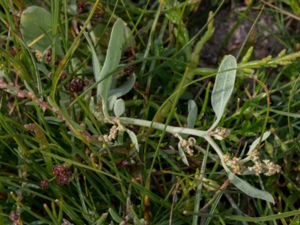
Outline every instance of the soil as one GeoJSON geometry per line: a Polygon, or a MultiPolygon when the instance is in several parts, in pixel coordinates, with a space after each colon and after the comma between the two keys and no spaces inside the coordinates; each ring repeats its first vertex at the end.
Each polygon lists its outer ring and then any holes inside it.
{"type": "MultiPolygon", "coordinates": [[[[202,53],[201,66],[216,66],[224,54],[232,54],[237,56],[240,50],[241,51],[241,57],[249,47],[253,46],[254,48],[253,59],[260,59],[270,55],[275,55],[285,48],[276,37],[282,35],[281,32],[277,26],[275,15],[265,8],[259,17],[260,9],[255,9],[247,10],[247,8],[244,4],[236,5],[229,4],[219,12],[215,18],[215,33],[208,43],[204,47],[202,53]],[[244,49],[241,49],[245,41],[244,49]],[[254,24],[257,17],[258,17],[256,24],[254,24]]],[[[201,8],[198,13],[202,13],[201,8]]]]}

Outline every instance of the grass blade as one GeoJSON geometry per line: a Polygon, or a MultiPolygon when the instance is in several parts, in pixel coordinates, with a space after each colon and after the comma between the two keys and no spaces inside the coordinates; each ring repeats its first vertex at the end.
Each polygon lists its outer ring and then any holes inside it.
{"type": "Polygon", "coordinates": [[[234,216],[227,216],[225,217],[231,220],[239,221],[252,222],[256,222],[256,223],[260,222],[264,222],[269,221],[276,220],[284,218],[289,217],[300,215],[300,210],[292,210],[294,211],[285,212],[272,215],[268,216],[258,217],[234,216]]]}

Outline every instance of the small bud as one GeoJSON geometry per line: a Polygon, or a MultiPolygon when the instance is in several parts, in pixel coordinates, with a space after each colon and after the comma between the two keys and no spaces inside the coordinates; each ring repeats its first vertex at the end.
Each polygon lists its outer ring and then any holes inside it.
{"type": "Polygon", "coordinates": [[[43,53],[40,51],[39,50],[35,50],[35,53],[34,51],[37,60],[40,62],[42,61],[43,57],[43,53]]]}
{"type": "Polygon", "coordinates": [[[47,180],[41,180],[40,183],[40,188],[44,190],[47,189],[48,189],[49,185],[49,181],[47,180]]]}
{"type": "Polygon", "coordinates": [[[68,75],[65,71],[63,72],[62,73],[60,77],[60,81],[61,81],[65,80],[68,76],[68,75]]]}

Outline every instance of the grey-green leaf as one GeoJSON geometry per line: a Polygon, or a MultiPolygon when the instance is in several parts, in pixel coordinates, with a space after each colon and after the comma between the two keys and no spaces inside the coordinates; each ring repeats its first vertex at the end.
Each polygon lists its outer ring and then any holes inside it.
{"type": "Polygon", "coordinates": [[[97,225],[102,225],[105,221],[107,219],[108,213],[106,212],[107,213],[102,213],[99,219],[97,219],[96,224],[97,225]]]}
{"type": "MultiPolygon", "coordinates": [[[[33,42],[33,41],[37,41],[32,45],[32,49],[33,48],[40,51],[40,52],[44,52],[46,49],[50,47],[52,43],[51,36],[51,14],[45,9],[41,7],[37,6],[31,6],[24,10],[21,16],[20,24],[21,30],[22,35],[26,43],[29,44],[33,42]]],[[[61,52],[61,46],[57,43],[56,49],[57,47],[58,52],[61,52]]]]}
{"type": "Polygon", "coordinates": [[[88,33],[84,32],[84,35],[88,43],[90,52],[92,53],[92,58],[93,70],[94,76],[96,81],[98,81],[99,76],[101,71],[101,66],[99,60],[97,56],[96,51],[93,45],[92,41],[89,36],[88,33]]]}
{"type": "Polygon", "coordinates": [[[188,109],[187,126],[190,128],[194,128],[196,121],[198,112],[198,108],[195,101],[193,100],[189,100],[188,103],[188,109]]]}
{"type": "Polygon", "coordinates": [[[249,154],[256,148],[259,143],[264,141],[270,136],[271,132],[269,131],[268,131],[264,133],[262,137],[257,138],[251,145],[249,148],[249,150],[247,154],[249,154]]]}
{"type": "Polygon", "coordinates": [[[261,199],[270,202],[274,204],[274,199],[272,195],[268,192],[260,190],[254,187],[244,180],[243,180],[228,170],[227,171],[228,177],[231,183],[240,190],[246,194],[251,197],[261,199]]]}
{"type": "MultiPolygon", "coordinates": [[[[222,158],[221,163],[223,167],[227,173],[230,181],[234,186],[247,195],[251,197],[261,199],[269,202],[274,203],[274,199],[272,195],[268,192],[261,190],[258,189],[253,186],[244,180],[240,178],[230,171],[230,170],[224,162],[222,158]]],[[[223,156],[220,157],[224,158],[223,157],[223,156]]]]}
{"type": "Polygon", "coordinates": [[[178,142],[178,148],[179,154],[183,163],[188,166],[189,166],[189,164],[186,156],[184,150],[178,142]]]}
{"type": "Polygon", "coordinates": [[[123,99],[117,99],[114,104],[114,113],[116,117],[120,117],[125,111],[125,103],[123,99]]]}
{"type": "Polygon", "coordinates": [[[134,145],[136,150],[137,150],[138,153],[139,151],[139,147],[137,138],[135,134],[135,133],[128,129],[126,129],[126,131],[128,134],[131,140],[134,145]]]}
{"type": "Polygon", "coordinates": [[[226,55],[228,56],[225,56],[220,65],[218,71],[212,93],[211,102],[214,111],[216,115],[216,120],[213,124],[209,130],[212,130],[217,126],[221,119],[223,114],[224,114],[225,108],[232,94],[234,87],[236,76],[237,63],[235,57],[231,55],[226,55]]]}
{"type": "Polygon", "coordinates": [[[113,97],[109,98],[108,104],[108,108],[110,111],[113,110],[115,102],[116,102],[117,98],[116,96],[111,96],[113,97]]]}
{"type": "Polygon", "coordinates": [[[102,99],[103,103],[107,108],[107,103],[109,94],[111,87],[113,76],[113,72],[116,71],[120,61],[122,53],[122,49],[123,49],[126,42],[125,25],[125,24],[121,19],[117,19],[113,26],[106,55],[106,56],[103,67],[99,75],[96,74],[96,82],[100,82],[99,83],[97,87],[97,97],[102,99]]]}
{"type": "Polygon", "coordinates": [[[133,87],[135,83],[136,79],[136,75],[133,73],[127,80],[127,81],[120,86],[121,87],[115,88],[110,90],[109,95],[109,99],[113,97],[114,95],[117,98],[121,97],[129,92],[133,87]]]}
{"type": "Polygon", "coordinates": [[[118,223],[121,223],[123,220],[117,213],[114,209],[110,208],[109,207],[108,211],[113,220],[118,223]]]}

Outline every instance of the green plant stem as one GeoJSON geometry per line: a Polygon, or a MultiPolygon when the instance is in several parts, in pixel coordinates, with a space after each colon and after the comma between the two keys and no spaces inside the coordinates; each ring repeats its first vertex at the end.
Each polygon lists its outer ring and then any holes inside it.
{"type": "Polygon", "coordinates": [[[242,221],[258,223],[260,222],[264,222],[281,219],[282,218],[291,217],[300,215],[300,210],[294,210],[292,211],[284,212],[267,216],[257,217],[239,216],[232,215],[226,216],[227,219],[237,221],[242,221]]]}
{"type": "MultiPolygon", "coordinates": [[[[263,67],[274,67],[280,65],[285,65],[290,63],[294,61],[299,58],[300,58],[300,51],[297,52],[282,56],[278,56],[274,58],[264,58],[259,60],[255,60],[243,63],[244,62],[239,63],[237,67],[237,70],[243,71],[245,69],[257,69],[263,67]]],[[[205,76],[207,75],[216,74],[217,70],[212,68],[194,68],[189,72],[195,75],[200,75],[205,76]]]]}
{"type": "MultiPolygon", "coordinates": [[[[161,13],[162,7],[162,5],[164,4],[160,3],[153,22],[150,33],[147,46],[144,54],[144,58],[145,60],[148,56],[152,45],[154,34],[158,21],[159,17],[161,13]]],[[[146,66],[146,61],[144,61],[141,68],[141,74],[143,74],[146,66]]]]}

